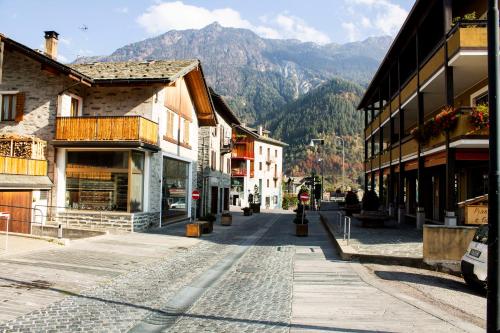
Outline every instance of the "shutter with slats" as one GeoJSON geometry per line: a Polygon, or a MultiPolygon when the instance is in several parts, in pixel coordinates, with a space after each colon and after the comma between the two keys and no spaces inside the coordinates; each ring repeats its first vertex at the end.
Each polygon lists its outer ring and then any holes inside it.
{"type": "Polygon", "coordinates": [[[25,104],[25,93],[21,92],[16,94],[16,100],[15,121],[18,122],[22,121],[23,119],[25,104]]]}

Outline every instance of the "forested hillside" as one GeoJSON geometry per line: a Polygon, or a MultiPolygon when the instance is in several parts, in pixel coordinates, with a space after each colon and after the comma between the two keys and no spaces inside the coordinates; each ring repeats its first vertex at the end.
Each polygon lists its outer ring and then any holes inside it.
{"type": "Polygon", "coordinates": [[[339,136],[345,140],[345,164],[346,176],[351,179],[356,180],[360,179],[363,167],[361,162],[363,157],[363,149],[361,136],[364,120],[362,112],[356,111],[356,107],[363,92],[363,88],[356,84],[342,79],[336,78],[317,88],[295,101],[286,105],[280,113],[276,114],[274,118],[268,121],[267,125],[273,134],[290,145],[285,154],[286,173],[296,175],[308,173],[314,170],[319,173],[322,167],[330,182],[340,184],[340,179],[342,159],[341,140],[334,140],[335,136],[339,136]],[[325,145],[318,151],[307,146],[312,138],[320,138],[325,139],[325,145]],[[319,157],[323,162],[316,162],[319,157]]]}

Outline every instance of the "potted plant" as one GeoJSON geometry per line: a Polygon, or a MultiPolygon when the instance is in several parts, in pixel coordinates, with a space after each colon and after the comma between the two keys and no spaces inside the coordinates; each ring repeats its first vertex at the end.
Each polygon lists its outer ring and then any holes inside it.
{"type": "Polygon", "coordinates": [[[489,128],[489,108],[486,104],[481,104],[475,107],[474,107],[472,111],[470,116],[470,120],[475,128],[477,130],[481,130],[485,128],[489,128]]]}
{"type": "Polygon", "coordinates": [[[199,218],[198,220],[201,221],[206,221],[207,223],[207,227],[203,228],[202,234],[203,233],[211,233],[213,230],[213,225],[216,219],[216,216],[212,214],[207,214],[204,216],[199,218]]]}
{"type": "Polygon", "coordinates": [[[221,225],[226,226],[230,226],[232,223],[232,215],[228,212],[223,212],[221,216],[221,225]]]}
{"type": "Polygon", "coordinates": [[[247,207],[243,207],[245,208],[242,208],[244,215],[245,216],[251,216],[253,212],[251,208],[247,207]]]}
{"type": "Polygon", "coordinates": [[[348,191],[345,196],[344,205],[344,209],[346,213],[347,216],[352,216],[353,213],[359,213],[361,209],[358,197],[356,193],[352,191],[348,191]]]}

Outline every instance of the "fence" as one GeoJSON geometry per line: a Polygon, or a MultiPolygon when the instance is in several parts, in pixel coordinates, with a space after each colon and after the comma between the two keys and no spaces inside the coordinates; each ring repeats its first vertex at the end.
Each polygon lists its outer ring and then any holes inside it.
{"type": "Polygon", "coordinates": [[[347,216],[345,216],[343,212],[337,212],[338,222],[338,232],[343,235],[343,240],[347,242],[346,243],[348,246],[350,240],[351,232],[351,217],[347,216]]]}

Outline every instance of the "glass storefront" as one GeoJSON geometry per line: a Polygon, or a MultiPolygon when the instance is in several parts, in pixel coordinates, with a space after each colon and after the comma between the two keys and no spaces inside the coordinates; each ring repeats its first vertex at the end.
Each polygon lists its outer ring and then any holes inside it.
{"type": "Polygon", "coordinates": [[[108,211],[138,212],[143,210],[144,153],[136,151],[71,151],[67,153],[66,178],[66,206],[75,209],[87,210],[108,211]]]}
{"type": "Polygon", "coordinates": [[[188,216],[188,192],[189,170],[189,163],[169,158],[164,157],[163,162],[162,198],[162,219],[167,221],[170,219],[188,216]]]}

